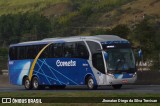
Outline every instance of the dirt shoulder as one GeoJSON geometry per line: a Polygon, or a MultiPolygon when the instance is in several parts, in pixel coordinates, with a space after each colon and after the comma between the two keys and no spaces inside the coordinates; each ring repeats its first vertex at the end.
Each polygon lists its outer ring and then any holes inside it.
{"type": "Polygon", "coordinates": [[[13,86],[9,83],[9,79],[8,75],[0,75],[0,87],[6,87],[13,86]]]}

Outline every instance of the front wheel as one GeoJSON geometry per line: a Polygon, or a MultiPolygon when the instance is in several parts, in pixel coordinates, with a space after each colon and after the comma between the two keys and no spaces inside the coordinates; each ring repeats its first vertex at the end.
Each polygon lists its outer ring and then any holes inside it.
{"type": "Polygon", "coordinates": [[[121,89],[122,85],[123,84],[115,84],[117,85],[113,85],[111,86],[115,89],[121,89]]]}
{"type": "Polygon", "coordinates": [[[28,90],[32,89],[32,86],[30,81],[28,77],[27,76],[24,80],[24,86],[26,90],[28,90]]]}
{"type": "Polygon", "coordinates": [[[93,78],[91,77],[92,76],[88,77],[87,81],[87,85],[88,89],[91,89],[89,90],[93,89],[97,89],[97,87],[94,82],[93,78]]]}

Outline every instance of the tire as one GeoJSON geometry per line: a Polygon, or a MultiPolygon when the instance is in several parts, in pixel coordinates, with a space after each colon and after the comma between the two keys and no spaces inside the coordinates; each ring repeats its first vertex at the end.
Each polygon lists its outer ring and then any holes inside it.
{"type": "Polygon", "coordinates": [[[37,77],[33,77],[32,81],[32,85],[33,89],[37,90],[41,88],[40,84],[39,86],[38,78],[37,77]]]}
{"type": "Polygon", "coordinates": [[[24,79],[24,86],[26,90],[28,90],[32,89],[32,86],[30,81],[28,77],[27,77],[25,78],[24,79]]]}
{"type": "Polygon", "coordinates": [[[96,86],[94,81],[92,77],[90,77],[92,76],[88,77],[87,81],[87,85],[88,89],[93,90],[93,89],[97,89],[97,86],[96,86]]]}
{"type": "Polygon", "coordinates": [[[115,84],[117,85],[113,85],[111,86],[115,89],[121,89],[122,85],[123,84],[115,84]]]}

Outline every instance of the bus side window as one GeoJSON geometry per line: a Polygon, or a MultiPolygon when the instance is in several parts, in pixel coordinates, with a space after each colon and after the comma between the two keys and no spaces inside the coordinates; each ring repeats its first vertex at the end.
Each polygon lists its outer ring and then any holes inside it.
{"type": "Polygon", "coordinates": [[[54,58],[54,44],[51,44],[48,48],[48,58],[54,58]]]}
{"type": "Polygon", "coordinates": [[[27,46],[26,50],[27,48],[27,57],[26,55],[27,59],[34,59],[35,57],[35,51],[36,51],[34,47],[35,46],[27,46]]]}
{"type": "MultiPolygon", "coordinates": [[[[38,45],[37,49],[37,53],[35,54],[39,55],[37,54],[42,50],[45,45],[43,44],[39,45],[38,45]]],[[[39,57],[40,58],[45,58],[46,57],[45,53],[46,55],[46,48],[41,54],[39,57]]]]}
{"type": "Polygon", "coordinates": [[[77,42],[76,49],[77,54],[76,52],[77,55],[78,53],[77,58],[79,58],[88,59],[89,57],[89,53],[84,42],[80,41],[81,42],[77,42]]]}
{"type": "Polygon", "coordinates": [[[26,58],[25,53],[26,55],[25,50],[25,46],[20,46],[22,47],[18,47],[18,60],[23,59],[25,59],[26,58]]]}
{"type": "Polygon", "coordinates": [[[10,47],[9,52],[9,54],[10,60],[16,60],[16,52],[15,47],[10,47]]]}
{"type": "Polygon", "coordinates": [[[74,58],[75,56],[75,43],[73,42],[68,42],[64,44],[64,57],[69,58],[74,58]]]}
{"type": "MultiPolygon", "coordinates": [[[[40,58],[48,58],[49,56],[49,49],[50,48],[46,47],[43,51],[40,56],[40,58]]],[[[44,46],[46,46],[45,44],[43,47],[42,45],[42,50],[44,46]]]]}
{"type": "Polygon", "coordinates": [[[56,43],[54,46],[54,56],[55,58],[59,58],[64,56],[64,54],[63,51],[64,53],[63,48],[64,44],[62,43],[56,43]]]}
{"type": "Polygon", "coordinates": [[[14,59],[14,60],[18,60],[18,47],[14,47],[14,52],[15,50],[14,54],[15,52],[14,59]]]}
{"type": "Polygon", "coordinates": [[[29,46],[27,46],[26,50],[27,48],[27,57],[26,55],[27,59],[30,59],[30,55],[29,52],[30,54],[29,46]]]}

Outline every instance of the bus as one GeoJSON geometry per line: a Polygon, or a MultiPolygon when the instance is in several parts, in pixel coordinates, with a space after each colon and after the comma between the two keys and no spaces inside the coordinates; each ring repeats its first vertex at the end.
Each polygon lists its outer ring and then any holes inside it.
{"type": "Polygon", "coordinates": [[[30,89],[44,89],[45,87],[56,88],[64,88],[69,85],[87,85],[88,89],[97,89],[98,86],[106,85],[111,86],[115,89],[120,89],[123,84],[130,84],[135,82],[137,78],[135,61],[134,54],[132,50],[131,45],[128,40],[119,37],[115,35],[97,35],[93,36],[79,36],[56,38],[47,38],[42,40],[36,41],[23,42],[15,44],[11,44],[9,48],[9,59],[8,63],[10,83],[16,85],[24,85],[25,89],[29,90],[30,89]]]}

